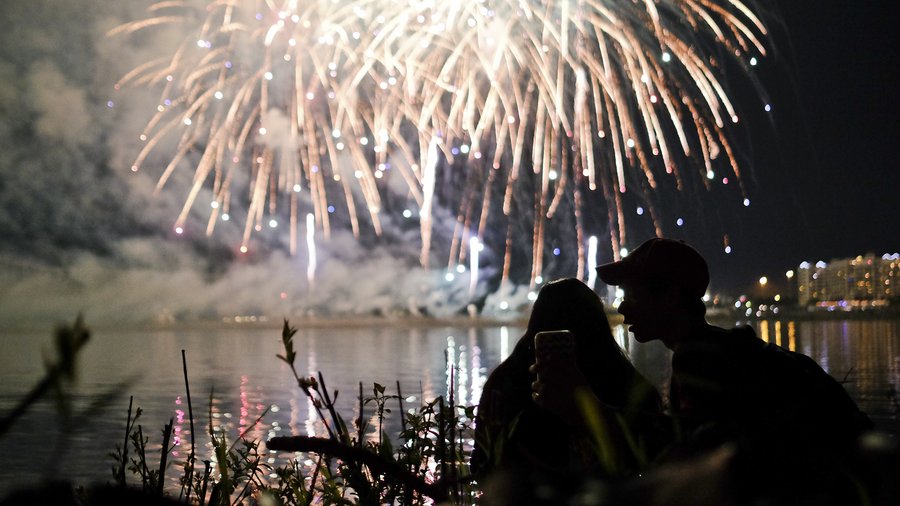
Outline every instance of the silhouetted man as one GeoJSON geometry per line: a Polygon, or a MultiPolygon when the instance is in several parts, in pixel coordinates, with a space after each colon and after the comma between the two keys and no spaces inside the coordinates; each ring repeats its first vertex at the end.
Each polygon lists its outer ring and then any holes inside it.
{"type": "Polygon", "coordinates": [[[703,298],[709,282],[708,265],[698,252],[683,242],[655,237],[647,241],[622,260],[598,267],[598,276],[607,284],[621,286],[625,296],[618,309],[636,340],[643,343],[658,339],[673,352],[669,402],[671,411],[687,436],[699,436],[700,431],[710,431],[712,442],[737,438],[771,438],[843,451],[852,446],[861,432],[871,427],[871,423],[837,381],[826,373],[809,357],[761,341],[749,326],[725,330],[706,323],[703,298]]]}
{"type": "MultiPolygon", "coordinates": [[[[853,454],[858,436],[873,425],[841,386],[809,357],[761,341],[750,327],[724,329],[708,324],[702,298],[710,281],[706,262],[697,251],[680,241],[655,238],[644,243],[622,260],[597,267],[600,278],[608,284],[621,286],[625,296],[618,309],[636,340],[643,343],[658,339],[673,352],[669,401],[673,443],[662,461],[679,470],[682,457],[703,459],[728,445],[735,451],[725,465],[729,484],[725,485],[734,497],[759,499],[770,504],[845,504],[857,500],[857,478],[848,478],[855,464],[848,460],[853,454]]],[[[571,425],[588,425],[599,416],[609,428],[618,415],[616,409],[580,392],[585,392],[583,374],[576,367],[560,368],[537,360],[533,368],[540,375],[532,386],[535,403],[558,414],[571,425]]]]}
{"type": "Polygon", "coordinates": [[[777,505],[811,501],[817,504],[846,504],[860,501],[852,460],[860,434],[873,426],[842,387],[811,358],[760,340],[751,327],[721,328],[706,323],[703,299],[709,280],[707,264],[698,252],[681,241],[655,238],[642,244],[623,260],[599,266],[597,275],[608,284],[621,286],[625,295],[618,309],[636,340],[643,343],[658,339],[673,352],[669,402],[675,429],[674,454],[696,455],[728,443],[737,448],[737,458],[730,464],[733,493],[738,497],[756,496],[777,505]]]}

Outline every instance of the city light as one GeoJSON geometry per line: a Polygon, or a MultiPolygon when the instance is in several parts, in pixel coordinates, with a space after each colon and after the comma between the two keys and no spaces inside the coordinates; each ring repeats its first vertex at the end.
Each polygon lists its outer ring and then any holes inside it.
{"type": "MultiPolygon", "coordinates": [[[[808,261],[800,264],[801,271],[797,276],[797,293],[799,305],[815,307],[829,311],[850,311],[856,309],[863,310],[888,306],[892,298],[896,296],[891,280],[900,274],[900,264],[893,261],[892,255],[886,254],[880,257],[871,253],[854,257],[815,262],[814,270],[808,261]]],[[[789,270],[786,274],[789,280],[795,272],[789,270]]]]}

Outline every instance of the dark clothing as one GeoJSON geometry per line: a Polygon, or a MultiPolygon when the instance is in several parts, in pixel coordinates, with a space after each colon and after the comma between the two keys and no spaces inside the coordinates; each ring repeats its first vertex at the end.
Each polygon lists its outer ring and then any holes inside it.
{"type": "MultiPolygon", "coordinates": [[[[557,480],[570,483],[579,477],[609,475],[598,460],[598,450],[588,435],[578,433],[553,414],[537,406],[531,398],[531,383],[535,378],[527,369],[534,361],[533,340],[528,336],[519,341],[513,353],[492,372],[484,386],[476,422],[476,442],[471,461],[472,470],[478,474],[502,470],[515,473],[526,480],[532,479],[552,483],[557,480]]],[[[581,365],[598,399],[620,411],[622,424],[640,447],[637,456],[627,441],[610,441],[607,449],[614,458],[614,467],[624,475],[638,471],[639,460],[652,458],[670,436],[660,428],[661,402],[658,394],[651,384],[623,358],[618,371],[605,371],[599,376],[596,365],[591,369],[581,365]],[[600,380],[615,377],[617,385],[602,385],[600,380]]]]}
{"type": "Polygon", "coordinates": [[[671,460],[703,455],[727,442],[738,451],[731,463],[729,485],[735,495],[748,503],[845,505],[859,503],[855,458],[858,437],[873,426],[841,385],[809,357],[763,341],[748,326],[727,330],[708,325],[694,336],[680,341],[673,351],[670,399],[672,414],[683,438],[672,446],[671,460]]]}
{"type": "MultiPolygon", "coordinates": [[[[578,279],[568,278],[550,282],[542,287],[532,309],[527,328],[509,357],[492,372],[484,386],[475,423],[475,446],[470,463],[473,473],[485,483],[527,484],[520,489],[546,488],[573,493],[572,484],[585,477],[603,477],[616,478],[633,474],[668,440],[668,432],[660,431],[662,409],[659,395],[646,379],[637,372],[613,337],[602,302],[594,291],[578,279]],[[528,370],[535,362],[535,338],[543,331],[567,330],[571,335],[575,347],[574,363],[561,367],[576,367],[595,399],[586,399],[593,410],[582,413],[584,423],[570,423],[538,405],[532,398],[532,384],[537,378],[528,370]],[[612,417],[596,406],[596,400],[615,408],[612,417]]],[[[575,409],[585,392],[572,392],[575,409]]]]}
{"type": "Polygon", "coordinates": [[[673,413],[689,432],[705,427],[714,427],[718,433],[729,439],[739,436],[754,438],[770,438],[774,436],[785,440],[835,448],[849,448],[863,431],[873,428],[871,422],[859,409],[841,385],[809,357],[765,342],[758,338],[750,326],[728,330],[706,325],[702,332],[683,341],[675,348],[672,359],[672,376],[670,400],[673,413]]]}

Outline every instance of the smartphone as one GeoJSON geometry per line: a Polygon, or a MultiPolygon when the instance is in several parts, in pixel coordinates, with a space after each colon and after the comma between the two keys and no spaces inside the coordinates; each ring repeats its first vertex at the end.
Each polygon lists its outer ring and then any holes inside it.
{"type": "Polygon", "coordinates": [[[574,336],[569,330],[539,331],[535,336],[535,356],[537,360],[558,362],[570,361],[574,362],[575,354],[575,347],[574,336]]]}

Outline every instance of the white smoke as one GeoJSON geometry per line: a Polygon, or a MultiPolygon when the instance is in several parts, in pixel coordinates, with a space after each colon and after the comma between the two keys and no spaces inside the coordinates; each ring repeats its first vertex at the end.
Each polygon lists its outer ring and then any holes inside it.
{"type": "MultiPolygon", "coordinates": [[[[45,326],[83,312],[91,324],[143,324],[196,321],[222,321],[248,315],[278,321],[283,317],[329,317],[338,315],[427,316],[443,317],[480,311],[501,317],[522,304],[527,290],[507,286],[503,295],[486,298],[500,252],[483,251],[478,281],[473,288],[469,271],[447,273],[446,260],[437,255],[430,271],[419,267],[420,227],[383,213],[384,237],[360,242],[338,225],[325,241],[318,230],[314,287],[307,282],[308,254],[302,246],[295,257],[287,254],[285,226],[253,235],[250,255],[235,254],[245,226],[243,212],[235,202],[230,222],[219,221],[212,237],[204,236],[212,194],[203,189],[190,215],[183,236],[175,237],[173,226],[193,177],[193,159],[185,157],[162,192],[155,185],[179,136],[165,139],[137,174],[129,169],[143,145],[138,137],[159,103],[158,91],[142,88],[114,89],[114,84],[125,72],[182,42],[174,27],[161,27],[136,36],[106,37],[106,31],[124,21],[141,17],[148,2],[107,3],[94,0],[3,2],[0,12],[11,28],[0,37],[0,216],[0,232],[7,242],[0,250],[0,326],[45,326]],[[34,133],[27,145],[11,135],[24,126],[34,133]]],[[[288,116],[273,108],[265,116],[266,135],[256,139],[285,153],[296,149],[302,139],[291,138],[288,116]]],[[[414,221],[419,211],[397,166],[385,173],[387,191],[407,200],[414,221]]],[[[452,211],[435,207],[432,214],[435,240],[447,243],[457,223],[452,211]]]]}
{"type": "MultiPolygon", "coordinates": [[[[65,269],[36,267],[16,269],[7,262],[2,270],[3,287],[0,291],[0,326],[44,325],[69,319],[81,312],[94,325],[120,324],[137,325],[180,322],[241,320],[250,317],[277,322],[282,318],[336,317],[348,315],[390,317],[424,316],[449,317],[461,314],[473,300],[468,294],[469,273],[458,274],[449,282],[443,270],[423,270],[406,258],[399,258],[384,248],[363,248],[348,232],[339,232],[330,241],[319,243],[315,284],[312,288],[306,280],[307,259],[304,254],[292,257],[277,251],[261,261],[230,263],[225,271],[214,275],[205,273],[204,262],[182,244],[152,239],[131,239],[118,242],[115,255],[106,258],[87,253],[79,254],[65,269]]],[[[488,309],[492,316],[512,316],[513,312],[488,309]]],[[[523,297],[512,292],[502,295],[514,303],[523,297]]],[[[475,296],[483,296],[486,287],[481,283],[475,296]]]]}
{"type": "Polygon", "coordinates": [[[42,61],[32,65],[26,78],[31,95],[30,101],[36,110],[35,128],[38,133],[50,140],[60,141],[71,147],[87,144],[95,140],[84,90],[73,88],[66,78],[52,62],[42,61]]]}

